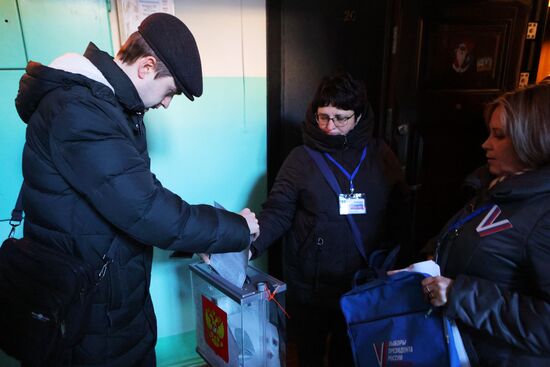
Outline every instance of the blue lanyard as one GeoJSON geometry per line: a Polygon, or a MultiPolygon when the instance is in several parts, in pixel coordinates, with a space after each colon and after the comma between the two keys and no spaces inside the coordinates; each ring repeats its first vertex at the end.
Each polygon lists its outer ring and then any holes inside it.
{"type": "Polygon", "coordinates": [[[458,230],[461,227],[466,223],[481,213],[485,211],[491,207],[491,204],[487,204],[480,207],[471,213],[467,216],[463,218],[461,218],[454,222],[448,229],[446,233],[447,234],[454,231],[458,230]]]}
{"type": "Polygon", "coordinates": [[[353,195],[354,189],[353,180],[358,172],[360,167],[366,156],[366,152],[367,148],[366,145],[362,152],[361,158],[359,163],[356,167],[352,174],[350,175],[348,171],[341,165],[331,156],[327,153],[325,151],[324,155],[339,168],[342,173],[347,177],[350,182],[350,191],[353,195]]]}
{"type": "Polygon", "coordinates": [[[451,232],[456,231],[460,228],[466,223],[472,219],[488,209],[493,205],[487,204],[480,207],[465,217],[457,219],[453,224],[449,226],[447,230],[444,234],[438,241],[437,246],[435,252],[435,261],[439,264],[439,256],[440,248],[442,243],[451,232]]]}

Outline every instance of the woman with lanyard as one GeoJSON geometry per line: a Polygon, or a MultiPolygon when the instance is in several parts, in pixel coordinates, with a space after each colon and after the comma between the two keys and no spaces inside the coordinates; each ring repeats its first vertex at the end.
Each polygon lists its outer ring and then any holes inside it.
{"type": "Polygon", "coordinates": [[[436,254],[443,276],[425,278],[422,283],[424,291],[434,306],[442,306],[445,314],[455,321],[461,333],[470,366],[550,366],[550,82],[506,93],[487,107],[489,137],[481,147],[486,151],[488,173],[478,176],[487,177],[478,196],[453,218],[440,235],[436,254]]]}
{"type": "Polygon", "coordinates": [[[373,250],[408,244],[410,230],[408,222],[407,190],[397,159],[385,143],[371,136],[374,120],[372,111],[367,100],[364,85],[346,73],[322,79],[309,108],[302,128],[304,144],[294,149],[283,164],[261,213],[258,217],[262,233],[251,247],[252,257],[258,257],[276,240],[283,237],[284,269],[287,286],[287,309],[290,315],[289,324],[290,341],[297,344],[300,366],[322,366],[327,357],[331,366],[344,366],[353,365],[344,319],[339,308],[339,297],[350,289],[353,276],[357,270],[367,268],[367,257],[373,250]]]}

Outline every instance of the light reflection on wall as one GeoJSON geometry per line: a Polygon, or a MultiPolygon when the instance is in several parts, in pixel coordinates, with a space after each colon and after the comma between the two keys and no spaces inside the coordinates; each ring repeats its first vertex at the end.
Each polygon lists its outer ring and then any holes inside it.
{"type": "Polygon", "coordinates": [[[540,55],[536,82],[540,82],[543,78],[550,77],[550,22],[549,24],[550,19],[549,14],[550,16],[550,0],[548,4],[549,9],[546,16],[546,26],[543,38],[543,42],[540,55]]]}

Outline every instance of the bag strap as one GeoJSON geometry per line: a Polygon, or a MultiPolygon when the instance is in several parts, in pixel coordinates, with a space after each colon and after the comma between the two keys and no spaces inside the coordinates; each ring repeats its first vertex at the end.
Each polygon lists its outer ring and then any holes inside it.
{"type": "MultiPolygon", "coordinates": [[[[317,151],[306,146],[304,146],[306,150],[318,167],[329,185],[338,197],[342,193],[341,189],[333,173],[328,166],[321,153],[317,151]]],[[[364,260],[368,262],[368,258],[365,252],[365,249],[362,242],[361,237],[360,231],[352,215],[350,214],[346,215],[346,217],[350,226],[356,246],[364,260]]]]}
{"type": "MultiPolygon", "coordinates": [[[[14,236],[16,228],[22,223],[23,219],[23,211],[22,196],[24,181],[21,185],[14,209],[12,210],[11,217],[9,223],[12,227],[8,236],[9,239],[14,236]]],[[[111,244],[107,252],[102,256],[103,264],[98,274],[98,281],[100,281],[105,275],[108,267],[111,262],[113,262],[117,246],[116,243],[118,242],[116,238],[111,244]]]]}
{"type": "Polygon", "coordinates": [[[12,210],[10,222],[18,222],[17,226],[18,225],[22,222],[23,217],[22,198],[22,190],[23,186],[22,185],[19,191],[17,199],[16,204],[13,210],[12,210]]]}
{"type": "Polygon", "coordinates": [[[386,272],[390,270],[395,264],[400,248],[399,244],[392,249],[390,250],[383,263],[381,267],[382,270],[386,272]]]}
{"type": "Polygon", "coordinates": [[[20,189],[18,195],[15,206],[11,213],[11,216],[9,220],[9,224],[11,225],[11,229],[8,238],[10,238],[14,237],[16,229],[21,223],[23,219],[22,195],[23,184],[22,184],[20,189]]]}
{"type": "Polygon", "coordinates": [[[384,281],[388,281],[389,277],[386,273],[395,265],[400,248],[399,244],[392,249],[382,249],[373,251],[369,257],[369,268],[360,270],[355,273],[352,281],[352,285],[354,288],[357,286],[373,279],[380,279],[384,281]]]}

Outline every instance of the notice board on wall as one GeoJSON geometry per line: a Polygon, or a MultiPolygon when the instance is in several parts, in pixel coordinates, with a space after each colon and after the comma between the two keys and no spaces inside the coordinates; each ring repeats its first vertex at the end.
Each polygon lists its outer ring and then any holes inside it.
{"type": "Polygon", "coordinates": [[[161,12],[175,15],[174,0],[117,0],[117,10],[121,45],[133,32],[136,31],[141,21],[149,15],[154,13],[161,12]]]}

